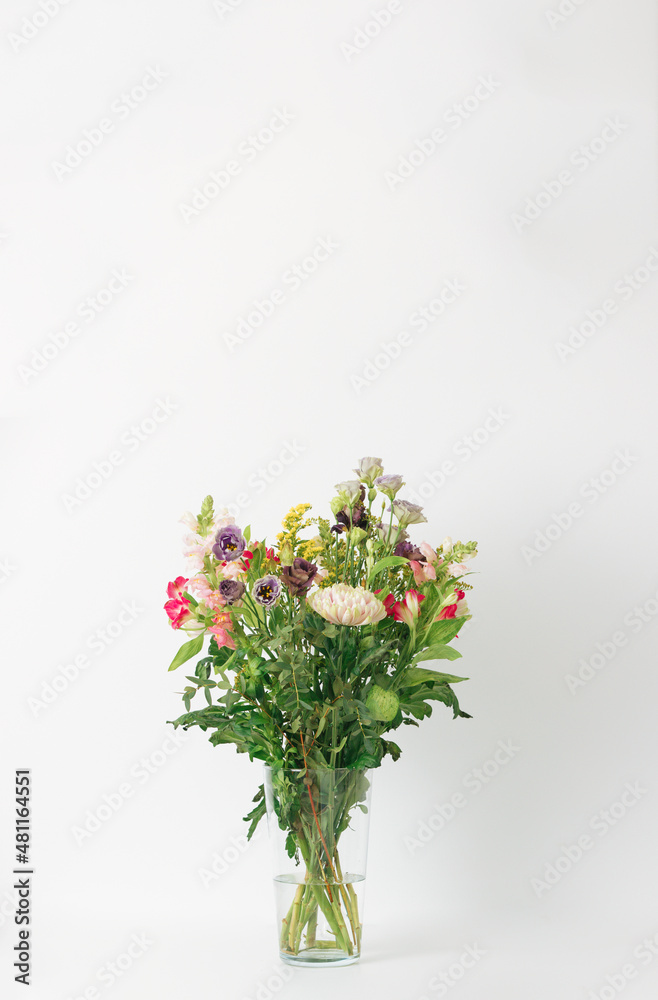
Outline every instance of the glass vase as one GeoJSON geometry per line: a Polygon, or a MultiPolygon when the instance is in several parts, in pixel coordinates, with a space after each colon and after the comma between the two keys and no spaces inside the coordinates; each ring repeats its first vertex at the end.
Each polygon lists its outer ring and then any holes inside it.
{"type": "Polygon", "coordinates": [[[272,857],[280,959],[288,964],[309,966],[346,965],[356,962],[360,958],[370,809],[371,775],[367,769],[284,769],[264,765],[264,783],[272,857]]]}

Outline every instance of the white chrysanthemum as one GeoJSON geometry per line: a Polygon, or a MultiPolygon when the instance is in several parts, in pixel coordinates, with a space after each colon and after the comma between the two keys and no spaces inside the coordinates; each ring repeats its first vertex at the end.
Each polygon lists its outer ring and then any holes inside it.
{"type": "Polygon", "coordinates": [[[371,592],[361,587],[353,587],[347,584],[340,583],[324,589],[319,589],[308,595],[307,602],[314,610],[326,620],[338,625],[355,626],[377,622],[386,617],[386,609],[383,603],[371,592]]]}

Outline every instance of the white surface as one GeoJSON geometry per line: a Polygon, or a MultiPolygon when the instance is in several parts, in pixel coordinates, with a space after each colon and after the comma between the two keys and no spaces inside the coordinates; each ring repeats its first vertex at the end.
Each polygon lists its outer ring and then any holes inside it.
{"type": "Polygon", "coordinates": [[[39,5],[4,0],[0,275],[6,332],[2,391],[5,482],[0,556],[13,567],[2,583],[5,703],[0,791],[0,975],[3,997],[23,996],[10,967],[15,928],[5,914],[13,864],[11,782],[15,767],[34,769],[34,1000],[81,997],[92,986],[118,1000],[215,996],[246,999],[373,995],[399,1000],[442,996],[436,977],[475,944],[487,953],[444,993],[462,1000],[606,1000],[607,976],[633,1000],[656,997],[658,965],[640,943],[656,933],[656,603],[636,615],[656,594],[655,321],[657,272],[630,294],[625,280],[658,246],[655,198],[655,5],[648,0],[587,0],[551,27],[548,0],[409,1],[356,57],[341,49],[383,4],[244,1],[222,17],[210,2],[70,2],[23,45],[10,39],[39,5]],[[377,455],[423,496],[430,524],[417,537],[479,539],[473,621],[460,639],[468,681],[459,694],[474,720],[453,722],[440,705],[429,723],[402,731],[403,758],[376,773],[362,965],[342,970],[300,971],[285,985],[277,981],[273,903],[264,835],[205,888],[198,872],[232,847],[260,778],[258,766],[194,733],[150,775],[139,761],[159,752],[179,707],[180,678],[165,671],[178,643],[162,613],[166,582],[183,570],[176,519],[210,492],[271,538],[289,505],[309,499],[321,514],[332,488],[364,453],[377,455]],[[179,206],[236,157],[241,170],[198,216],[185,223],[179,206]],[[108,116],[113,129],[79,166],[58,181],[52,164],[108,116]],[[384,175],[437,127],[445,136],[426,161],[392,191],[384,175]],[[224,337],[275,288],[285,297],[248,340],[230,351],[224,337]],[[100,830],[78,845],[74,828],[127,782],[130,795],[100,830]],[[532,888],[549,864],[586,834],[592,845],[548,892],[532,888]],[[573,694],[565,679],[617,632],[625,644],[573,694]],[[527,227],[512,217],[566,169],[573,182],[527,227]],[[609,299],[617,311],[563,361],[555,348],[609,299]],[[358,392],[351,380],[404,330],[412,335],[389,367],[358,392]],[[543,553],[533,557],[522,549],[574,502],[584,511],[543,553]],[[119,980],[101,982],[98,971],[126,949],[134,932],[153,941],[119,980]],[[112,454],[121,464],[84,502],[67,509],[66,494],[112,454]],[[77,311],[118,269],[132,278],[93,321],[77,311]],[[460,790],[455,816],[423,846],[411,851],[406,841],[460,790]],[[30,703],[81,653],[89,665],[36,715],[30,703]],[[423,332],[414,314],[454,281],[465,290],[423,332]],[[39,373],[23,371],[50,338],[73,322],[79,332],[39,373]],[[295,117],[250,161],[243,145],[276,113],[295,117]],[[290,273],[322,240],[339,245],[297,289],[290,273]],[[121,96],[151,69],[167,74],[130,114],[121,96]],[[596,817],[638,781],[644,791],[612,828],[596,817]],[[494,755],[501,740],[519,747],[485,786],[472,775],[494,755]],[[601,495],[585,485],[610,467],[619,449],[633,460],[601,495]],[[141,609],[108,647],[95,634],[116,619],[124,601],[141,609]],[[131,429],[168,398],[177,407],[139,442],[131,429]],[[451,109],[479,88],[480,106],[457,128],[451,109]],[[289,443],[297,454],[262,485],[262,472],[289,443]],[[490,409],[499,416],[477,451],[463,441],[486,423],[490,409]],[[579,148],[604,134],[601,154],[583,170],[579,148]]]}

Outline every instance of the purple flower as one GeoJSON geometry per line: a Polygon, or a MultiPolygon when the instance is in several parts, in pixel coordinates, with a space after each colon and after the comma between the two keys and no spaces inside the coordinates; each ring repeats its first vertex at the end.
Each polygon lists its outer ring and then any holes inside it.
{"type": "Polygon", "coordinates": [[[388,508],[389,512],[392,510],[400,525],[403,528],[410,524],[426,522],[427,518],[424,516],[422,507],[409,501],[403,500],[394,500],[392,506],[388,508]]]}
{"type": "Polygon", "coordinates": [[[246,542],[239,527],[235,525],[229,525],[220,529],[217,533],[215,543],[211,550],[218,560],[231,562],[237,560],[243,553],[246,547],[246,542]]]}
{"type": "Polygon", "coordinates": [[[296,557],[293,561],[292,565],[283,567],[282,570],[283,581],[291,594],[294,596],[298,596],[307,592],[311,586],[318,571],[317,565],[306,560],[300,557],[296,557]]]}
{"type": "Polygon", "coordinates": [[[368,524],[368,514],[364,506],[357,505],[352,508],[346,507],[336,515],[336,523],[344,526],[344,531],[352,527],[361,527],[365,529],[368,524]]]}
{"type": "Polygon", "coordinates": [[[246,588],[243,582],[228,579],[220,581],[218,590],[227,604],[233,604],[243,596],[246,588]]]}
{"type": "Polygon", "coordinates": [[[374,486],[387,496],[393,501],[396,495],[404,484],[402,476],[395,474],[379,475],[374,481],[374,486]]]}
{"type": "Polygon", "coordinates": [[[252,591],[255,600],[264,607],[271,607],[275,605],[281,593],[281,584],[278,578],[272,575],[268,575],[255,581],[252,591]]]}
{"type": "Polygon", "coordinates": [[[406,558],[410,560],[415,560],[421,562],[426,562],[425,557],[422,552],[409,541],[401,541],[395,546],[394,553],[397,556],[406,558]]]}

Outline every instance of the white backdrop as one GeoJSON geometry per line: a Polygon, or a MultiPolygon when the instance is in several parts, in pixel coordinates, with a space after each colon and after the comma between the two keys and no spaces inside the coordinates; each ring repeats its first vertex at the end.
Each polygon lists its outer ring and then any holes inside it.
{"type": "Polygon", "coordinates": [[[5,480],[0,545],[5,684],[0,823],[0,978],[3,997],[25,995],[13,978],[13,771],[33,769],[33,997],[39,1000],[223,997],[259,999],[373,995],[399,1000],[439,997],[554,1000],[654,999],[658,982],[655,617],[657,613],[655,322],[658,251],[655,196],[656,10],[651,0],[395,0],[389,3],[211,0],[4,0],[1,15],[4,85],[0,275],[6,332],[2,384],[5,480]],[[472,621],[459,639],[469,680],[459,695],[474,719],[453,721],[441,705],[421,728],[402,731],[403,757],[375,773],[363,961],[345,970],[287,972],[278,962],[265,832],[244,850],[242,818],[260,781],[260,766],[192,731],[176,746],[166,721],[180,713],[181,676],[165,672],[178,642],[163,613],[166,582],[183,571],[178,517],[210,492],[271,539],[290,504],[308,500],[323,514],[333,487],[364,454],[382,455],[387,472],[402,472],[430,520],[413,537],[479,539],[472,621]]]}

